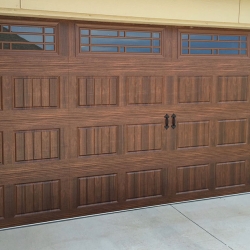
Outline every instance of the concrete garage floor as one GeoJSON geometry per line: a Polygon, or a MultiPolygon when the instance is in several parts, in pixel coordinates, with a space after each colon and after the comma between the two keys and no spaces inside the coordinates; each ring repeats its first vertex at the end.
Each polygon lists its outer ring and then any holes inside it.
{"type": "Polygon", "coordinates": [[[109,214],[81,218],[58,222],[49,223],[5,230],[0,231],[0,250],[83,250],[88,249],[93,250],[97,249],[100,250],[104,249],[111,250],[115,249],[124,250],[122,249],[133,250],[161,249],[180,250],[184,249],[199,250],[207,249],[216,250],[250,250],[250,193],[238,195],[183,203],[178,203],[129,211],[125,211],[109,214]]]}

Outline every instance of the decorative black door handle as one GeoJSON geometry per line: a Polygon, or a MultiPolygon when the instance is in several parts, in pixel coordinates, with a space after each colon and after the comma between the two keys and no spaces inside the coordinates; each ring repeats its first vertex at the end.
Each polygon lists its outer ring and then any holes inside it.
{"type": "Polygon", "coordinates": [[[167,114],[164,116],[165,120],[165,124],[164,128],[167,129],[169,128],[169,124],[168,126],[169,123],[169,119],[168,121],[169,118],[169,115],[167,114]]]}
{"type": "Polygon", "coordinates": [[[176,115],[174,114],[172,114],[171,118],[172,116],[172,127],[171,125],[172,129],[174,129],[176,128],[176,115]]]}

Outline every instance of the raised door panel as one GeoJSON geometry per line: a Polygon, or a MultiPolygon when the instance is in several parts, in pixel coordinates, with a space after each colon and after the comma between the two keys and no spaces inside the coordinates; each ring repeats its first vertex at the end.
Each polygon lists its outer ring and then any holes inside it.
{"type": "Polygon", "coordinates": [[[162,149],[162,125],[160,124],[142,124],[140,125],[127,125],[127,130],[126,134],[127,142],[127,151],[128,153],[133,152],[143,151],[160,150],[162,149]]]}
{"type": "Polygon", "coordinates": [[[77,90],[78,96],[78,107],[99,106],[107,106],[117,105],[119,100],[118,98],[119,88],[118,81],[118,77],[79,77],[78,80],[78,92],[77,90]]]}
{"type": "Polygon", "coordinates": [[[60,129],[47,129],[45,130],[39,130],[17,131],[15,133],[15,161],[17,162],[32,161],[50,159],[60,159],[60,129]]]}
{"type": "Polygon", "coordinates": [[[187,166],[181,166],[176,168],[176,194],[181,194],[193,192],[207,191],[209,188],[209,164],[203,164],[205,165],[187,166]]]}
{"type": "Polygon", "coordinates": [[[157,169],[155,170],[138,171],[134,172],[127,172],[126,177],[126,199],[129,200],[133,200],[141,198],[158,197],[163,195],[162,178],[162,169],[157,169]]]}
{"type": "Polygon", "coordinates": [[[237,186],[242,186],[246,185],[247,181],[246,174],[246,161],[237,161],[233,162],[229,162],[217,163],[215,167],[215,185],[216,189],[229,188],[233,188],[237,186]]]}
{"type": "Polygon", "coordinates": [[[180,104],[201,103],[207,103],[211,102],[211,88],[213,79],[212,77],[198,76],[182,76],[178,78],[178,103],[180,104]]]}
{"type": "Polygon", "coordinates": [[[19,77],[14,79],[14,108],[26,108],[24,109],[31,108],[59,108],[60,90],[59,79],[54,77],[42,78],[23,78],[19,77]]]}
{"type": "Polygon", "coordinates": [[[139,76],[135,76],[133,77],[126,77],[127,100],[127,105],[151,104],[163,104],[163,93],[164,95],[163,88],[164,84],[163,83],[163,77],[159,77],[145,76],[143,77],[139,76]]]}
{"type": "Polygon", "coordinates": [[[248,124],[247,119],[236,119],[234,120],[219,120],[217,123],[217,132],[216,136],[218,146],[224,146],[229,145],[234,146],[232,145],[246,144],[247,140],[247,138],[248,124]]]}
{"type": "Polygon", "coordinates": [[[19,184],[15,186],[16,190],[16,215],[23,215],[31,213],[35,213],[48,211],[57,210],[61,209],[61,204],[60,197],[61,193],[60,186],[60,180],[52,180],[50,181],[31,183],[19,184]]]}
{"type": "Polygon", "coordinates": [[[102,175],[94,176],[82,177],[78,178],[78,194],[77,201],[78,207],[82,207],[90,205],[108,203],[117,202],[118,196],[118,183],[117,174],[109,174],[107,175],[102,175]]]}
{"type": "Polygon", "coordinates": [[[246,76],[220,76],[219,78],[218,76],[217,91],[217,100],[219,103],[228,102],[245,102],[249,100],[248,87],[249,83],[248,82],[248,77],[246,76]]]}
{"type": "Polygon", "coordinates": [[[176,141],[177,149],[197,148],[202,147],[208,147],[209,145],[210,138],[209,129],[209,121],[197,121],[193,122],[178,122],[177,124],[177,128],[176,128],[178,131],[176,137],[176,141]]]}
{"type": "Polygon", "coordinates": [[[117,126],[103,126],[101,127],[84,127],[78,128],[78,156],[88,156],[95,155],[112,154],[116,154],[118,151],[118,143],[117,136],[118,130],[117,126]]]}

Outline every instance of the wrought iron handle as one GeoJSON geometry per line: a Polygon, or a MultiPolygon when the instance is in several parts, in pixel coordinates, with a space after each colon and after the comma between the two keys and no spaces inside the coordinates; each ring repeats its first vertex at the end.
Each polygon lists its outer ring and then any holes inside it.
{"type": "Polygon", "coordinates": [[[168,126],[169,123],[169,119],[168,121],[169,118],[169,115],[167,114],[164,116],[165,120],[165,124],[164,128],[167,130],[169,128],[169,124],[168,126]]]}
{"type": "Polygon", "coordinates": [[[176,115],[174,114],[172,114],[171,118],[172,116],[172,127],[171,125],[172,129],[174,129],[176,128],[176,115]]]}

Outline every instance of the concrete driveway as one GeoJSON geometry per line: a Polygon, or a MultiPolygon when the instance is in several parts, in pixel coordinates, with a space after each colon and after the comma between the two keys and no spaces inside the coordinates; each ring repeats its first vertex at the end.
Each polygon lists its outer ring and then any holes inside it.
{"type": "Polygon", "coordinates": [[[100,250],[104,249],[111,250],[115,249],[122,250],[145,250],[149,249],[178,250],[188,249],[193,250],[226,250],[230,249],[237,250],[250,250],[250,193],[238,195],[183,203],[178,203],[127,211],[68,220],[5,230],[0,230],[0,250],[83,250],[81,249],[100,250]]]}

